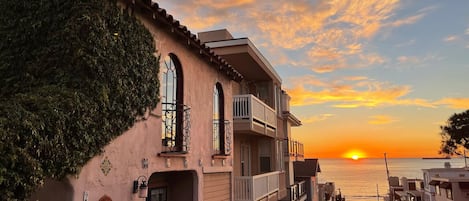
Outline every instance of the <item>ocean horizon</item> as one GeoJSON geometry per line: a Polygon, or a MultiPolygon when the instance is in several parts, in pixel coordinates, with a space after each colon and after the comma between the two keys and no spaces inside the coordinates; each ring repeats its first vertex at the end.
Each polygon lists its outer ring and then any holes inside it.
{"type": "MultiPolygon", "coordinates": [[[[336,192],[340,191],[347,201],[369,201],[384,200],[383,196],[387,196],[389,187],[387,181],[386,166],[384,158],[366,158],[357,160],[338,158],[320,158],[319,163],[321,170],[318,177],[320,183],[331,182],[335,182],[336,192]]],[[[446,161],[453,167],[464,167],[465,163],[464,158],[438,159],[408,158],[388,158],[387,161],[390,176],[396,176],[400,178],[405,177],[412,179],[423,179],[423,174],[422,169],[437,168],[443,168],[446,161]]]]}

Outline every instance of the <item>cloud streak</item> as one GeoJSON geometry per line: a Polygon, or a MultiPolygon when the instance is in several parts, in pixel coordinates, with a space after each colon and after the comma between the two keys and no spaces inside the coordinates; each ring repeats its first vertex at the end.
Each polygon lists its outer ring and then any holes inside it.
{"type": "Polygon", "coordinates": [[[369,117],[371,119],[368,122],[369,124],[376,125],[390,124],[397,121],[396,119],[390,116],[386,115],[377,115],[369,117]]]}
{"type": "Polygon", "coordinates": [[[385,82],[379,82],[364,76],[354,76],[344,77],[334,80],[328,80],[320,79],[314,76],[305,76],[292,79],[293,87],[287,89],[288,93],[292,98],[290,102],[292,106],[303,106],[324,104],[334,108],[357,108],[362,107],[371,108],[393,106],[415,106],[429,108],[447,107],[453,109],[469,109],[469,98],[445,98],[435,101],[419,98],[407,98],[412,92],[411,87],[406,85],[395,85],[385,82]]]}
{"type": "Polygon", "coordinates": [[[458,39],[458,36],[454,35],[452,35],[445,37],[443,40],[443,41],[448,42],[454,41],[458,39]]]}
{"type": "Polygon", "coordinates": [[[321,121],[324,121],[331,118],[335,116],[334,114],[322,114],[318,115],[309,117],[306,117],[300,118],[302,123],[305,124],[313,123],[321,121]]]}
{"type": "Polygon", "coordinates": [[[457,109],[469,109],[469,98],[445,98],[435,102],[437,103],[435,104],[444,105],[445,105],[450,108],[457,109]]]}
{"type": "Polygon", "coordinates": [[[415,15],[402,19],[397,20],[391,23],[390,22],[390,26],[397,27],[405,25],[409,25],[414,24],[425,16],[424,12],[419,14],[415,15]]]}
{"type": "Polygon", "coordinates": [[[411,91],[411,87],[404,85],[395,85],[385,82],[378,82],[363,76],[353,77],[347,77],[336,80],[320,80],[313,76],[307,76],[295,79],[293,87],[287,90],[292,98],[290,103],[294,106],[302,106],[320,104],[330,104],[331,107],[340,108],[377,107],[399,105],[409,105],[434,108],[435,104],[423,99],[415,99],[405,98],[411,91]]]}

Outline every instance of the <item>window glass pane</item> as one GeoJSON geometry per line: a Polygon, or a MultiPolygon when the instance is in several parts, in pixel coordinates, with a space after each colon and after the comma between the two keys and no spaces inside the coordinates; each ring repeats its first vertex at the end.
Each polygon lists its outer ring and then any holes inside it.
{"type": "Polygon", "coordinates": [[[217,85],[214,86],[213,97],[213,149],[215,153],[216,154],[220,154],[222,153],[220,143],[221,126],[220,107],[221,107],[220,102],[220,92],[217,86],[217,85]]]}
{"type": "Polygon", "coordinates": [[[174,62],[170,56],[166,56],[164,60],[164,64],[162,68],[162,94],[161,98],[162,102],[162,124],[162,133],[163,145],[169,147],[175,147],[176,127],[176,111],[177,107],[176,103],[177,99],[176,95],[177,83],[176,67],[174,62]]]}

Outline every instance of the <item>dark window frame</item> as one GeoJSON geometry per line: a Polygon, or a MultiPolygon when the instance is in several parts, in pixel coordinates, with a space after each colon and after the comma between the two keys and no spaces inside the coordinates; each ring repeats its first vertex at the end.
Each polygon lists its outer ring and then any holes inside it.
{"type": "Polygon", "coordinates": [[[227,155],[226,150],[226,144],[225,139],[226,135],[225,128],[226,130],[225,123],[225,113],[224,109],[225,103],[224,98],[224,94],[222,86],[219,82],[217,82],[214,87],[213,96],[213,131],[212,135],[213,135],[212,139],[213,141],[213,150],[215,155],[227,155]]]}
{"type": "Polygon", "coordinates": [[[163,68],[165,68],[162,74],[163,78],[161,85],[162,85],[162,110],[163,121],[162,145],[168,149],[162,152],[182,152],[186,151],[184,147],[184,114],[185,110],[184,103],[184,87],[182,66],[176,54],[170,53],[164,60],[163,68]],[[168,90],[171,90],[170,94],[168,96],[168,90]]]}

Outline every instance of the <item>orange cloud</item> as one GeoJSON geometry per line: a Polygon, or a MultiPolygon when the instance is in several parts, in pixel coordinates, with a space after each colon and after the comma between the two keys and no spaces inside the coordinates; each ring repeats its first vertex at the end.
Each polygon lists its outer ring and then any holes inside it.
{"type": "Polygon", "coordinates": [[[313,47],[309,52],[309,56],[316,58],[323,58],[329,60],[334,60],[339,58],[342,56],[340,52],[335,48],[327,48],[313,47]]]}
{"type": "MultiPolygon", "coordinates": [[[[398,0],[343,1],[336,0],[300,1],[285,2],[279,1],[229,0],[210,0],[192,1],[182,0],[177,3],[166,3],[172,5],[168,8],[171,13],[178,14],[178,18],[194,32],[217,27],[223,23],[223,27],[235,32],[246,34],[258,44],[267,44],[266,49],[282,49],[282,51],[298,50],[305,47],[312,47],[305,56],[309,56],[308,62],[294,63],[298,66],[312,69],[316,72],[331,72],[338,69],[360,67],[364,67],[381,61],[382,59],[367,58],[377,53],[363,52],[367,49],[360,40],[372,38],[387,22],[399,4],[398,0]],[[177,12],[170,11],[172,6],[177,12]]],[[[284,57],[274,63],[287,64],[290,58],[284,57]]]]}
{"type": "Polygon", "coordinates": [[[436,107],[433,103],[423,99],[409,99],[403,98],[411,92],[410,86],[398,86],[383,82],[374,81],[363,77],[358,77],[361,79],[342,79],[334,81],[320,81],[314,78],[308,77],[315,82],[301,82],[306,79],[297,79],[294,83],[294,87],[287,90],[289,95],[292,97],[291,102],[292,106],[299,106],[330,103],[330,107],[345,108],[370,107],[374,107],[396,105],[415,105],[425,107],[436,107]]]}
{"type": "Polygon", "coordinates": [[[368,78],[364,76],[347,76],[349,77],[345,77],[342,79],[347,80],[354,81],[367,80],[368,78]]]}
{"type": "Polygon", "coordinates": [[[336,64],[332,65],[325,65],[314,67],[310,70],[312,70],[317,73],[327,73],[335,71],[337,69],[343,68],[341,67],[343,66],[336,64]]]}
{"type": "Polygon", "coordinates": [[[353,44],[347,45],[348,50],[348,54],[353,54],[360,53],[362,51],[362,47],[360,43],[355,43],[353,44]]]}
{"type": "Polygon", "coordinates": [[[469,98],[444,98],[444,99],[437,101],[436,104],[442,105],[446,105],[451,108],[458,109],[469,109],[469,98]]]}
{"type": "Polygon", "coordinates": [[[236,1],[230,0],[199,0],[195,2],[201,6],[206,6],[211,7],[217,9],[226,9],[236,7],[240,7],[248,5],[255,2],[254,0],[234,0],[236,1]]]}
{"type": "Polygon", "coordinates": [[[376,116],[371,116],[369,121],[367,122],[370,124],[376,125],[389,124],[397,121],[397,120],[390,116],[384,115],[374,115],[376,116]]]}
{"type": "Polygon", "coordinates": [[[186,21],[186,23],[190,24],[190,27],[194,29],[205,29],[218,23],[221,22],[222,19],[220,17],[216,16],[195,16],[186,21]]]}
{"type": "Polygon", "coordinates": [[[335,21],[335,22],[342,23],[349,23],[357,37],[368,38],[374,35],[379,29],[384,20],[385,20],[391,15],[392,11],[396,8],[398,4],[398,0],[383,0],[381,1],[335,1],[335,6],[339,8],[337,11],[341,13],[335,21]]]}
{"type": "Polygon", "coordinates": [[[313,123],[326,120],[336,115],[332,114],[319,114],[321,115],[316,115],[316,116],[300,118],[302,123],[305,124],[309,123],[313,123]]]}

